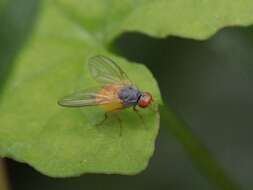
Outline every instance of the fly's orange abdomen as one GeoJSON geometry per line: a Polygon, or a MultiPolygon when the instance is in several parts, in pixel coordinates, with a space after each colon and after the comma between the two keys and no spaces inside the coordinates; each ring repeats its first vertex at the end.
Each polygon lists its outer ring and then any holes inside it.
{"type": "Polygon", "coordinates": [[[104,103],[100,105],[100,106],[108,112],[118,110],[123,108],[123,105],[121,100],[119,99],[118,94],[119,90],[123,87],[121,85],[113,84],[109,84],[111,85],[106,85],[103,87],[101,89],[98,93],[96,99],[98,103],[101,101],[101,97],[106,97],[106,99],[103,99],[104,103]]]}

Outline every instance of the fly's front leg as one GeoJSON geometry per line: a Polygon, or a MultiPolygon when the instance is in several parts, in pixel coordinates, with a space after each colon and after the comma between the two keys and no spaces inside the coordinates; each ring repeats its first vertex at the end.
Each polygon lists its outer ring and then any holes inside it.
{"type": "Polygon", "coordinates": [[[158,107],[157,109],[149,108],[153,113],[158,113],[159,111],[158,107]]]}
{"type": "Polygon", "coordinates": [[[154,113],[158,113],[159,111],[159,105],[155,100],[151,101],[154,102],[152,103],[158,107],[155,109],[153,107],[149,106],[149,110],[150,110],[154,113]]]}
{"type": "Polygon", "coordinates": [[[139,112],[139,111],[136,107],[135,105],[133,108],[134,112],[138,115],[142,122],[145,127],[145,123],[143,117],[139,112]]]}
{"type": "Polygon", "coordinates": [[[104,123],[108,118],[108,113],[106,111],[104,114],[104,119],[98,123],[97,122],[96,126],[100,126],[104,124],[104,123]]]}

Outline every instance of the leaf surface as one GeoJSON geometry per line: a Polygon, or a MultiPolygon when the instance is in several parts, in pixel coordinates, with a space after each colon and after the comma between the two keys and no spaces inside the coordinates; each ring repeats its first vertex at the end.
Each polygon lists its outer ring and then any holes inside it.
{"type": "Polygon", "coordinates": [[[94,107],[88,108],[63,108],[57,105],[58,99],[75,91],[95,86],[96,84],[89,74],[87,66],[87,58],[99,54],[107,55],[118,63],[128,74],[131,80],[135,82],[140,89],[151,92],[156,99],[160,102],[160,93],[156,82],[152,75],[145,66],[138,64],[131,64],[126,60],[115,55],[108,50],[108,46],[117,37],[125,31],[138,31],[157,37],[162,37],[173,35],[198,39],[205,39],[222,27],[234,25],[246,26],[253,22],[253,2],[249,0],[234,1],[222,0],[173,0],[169,1],[133,0],[114,1],[92,0],[43,0],[41,4],[38,17],[29,40],[19,53],[15,60],[15,65],[9,75],[6,83],[0,94],[0,154],[29,164],[45,174],[60,177],[79,175],[83,173],[109,173],[132,174],[138,173],[146,167],[154,149],[154,145],[159,126],[159,114],[152,113],[149,109],[140,111],[145,121],[144,125],[136,113],[130,110],[125,110],[120,113],[123,125],[121,137],[119,133],[119,124],[113,114],[103,126],[95,127],[96,123],[103,119],[103,111],[94,107]]]}
{"type": "Polygon", "coordinates": [[[57,4],[45,2],[43,6],[32,37],[19,54],[15,61],[15,67],[10,74],[0,97],[0,150],[1,156],[6,156],[29,164],[45,174],[60,177],[79,175],[83,173],[110,173],[133,174],[138,172],[146,167],[149,159],[154,150],[154,143],[159,129],[159,115],[149,110],[141,110],[145,123],[130,109],[119,113],[122,123],[122,135],[120,136],[119,123],[113,113],[103,126],[94,126],[104,118],[104,112],[97,107],[79,108],[65,108],[57,105],[57,101],[64,96],[79,90],[92,87],[98,85],[91,77],[87,67],[87,58],[99,54],[107,55],[120,65],[128,74],[131,79],[142,89],[151,92],[155,98],[160,99],[159,91],[155,80],[150,72],[141,64],[130,64],[125,60],[110,53],[84,28],[67,16],[57,4]]]}

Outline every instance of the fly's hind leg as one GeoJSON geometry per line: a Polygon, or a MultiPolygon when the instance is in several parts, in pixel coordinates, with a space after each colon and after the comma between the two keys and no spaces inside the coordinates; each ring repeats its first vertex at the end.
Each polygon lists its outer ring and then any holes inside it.
{"type": "Polygon", "coordinates": [[[104,119],[98,123],[94,124],[97,126],[100,126],[104,124],[104,123],[108,118],[108,113],[106,111],[104,114],[104,119]]]}
{"type": "Polygon", "coordinates": [[[116,118],[119,123],[120,133],[119,135],[122,136],[122,121],[118,114],[116,114],[116,118]]]}
{"type": "Polygon", "coordinates": [[[136,107],[135,105],[133,108],[134,111],[138,116],[141,120],[144,126],[145,126],[145,123],[143,117],[139,112],[139,111],[136,107]]]}

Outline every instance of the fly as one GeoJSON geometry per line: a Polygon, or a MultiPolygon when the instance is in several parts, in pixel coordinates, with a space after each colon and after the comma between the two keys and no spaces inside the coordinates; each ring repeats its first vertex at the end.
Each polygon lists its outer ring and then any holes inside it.
{"type": "MultiPolygon", "coordinates": [[[[137,114],[142,120],[142,116],[138,112],[137,106],[141,108],[145,108],[149,106],[153,100],[151,93],[147,92],[141,91],[130,81],[126,73],[113,61],[109,58],[104,56],[99,55],[93,57],[88,60],[88,65],[90,72],[92,76],[101,86],[97,88],[88,89],[75,93],[65,97],[58,101],[59,105],[67,107],[76,107],[97,106],[101,106],[105,111],[105,118],[97,125],[102,125],[108,117],[108,113],[113,112],[119,111],[126,108],[132,107],[137,114]]],[[[117,119],[120,125],[120,134],[121,132],[122,123],[119,116],[117,114],[117,119]]]]}

